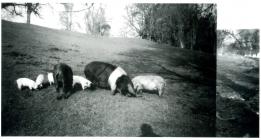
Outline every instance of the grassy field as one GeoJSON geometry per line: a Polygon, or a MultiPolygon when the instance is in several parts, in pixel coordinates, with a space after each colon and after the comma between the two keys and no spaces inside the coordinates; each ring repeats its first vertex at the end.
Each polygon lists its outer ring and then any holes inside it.
{"type": "Polygon", "coordinates": [[[2,135],[7,136],[123,136],[215,136],[215,98],[216,94],[215,89],[216,60],[214,56],[192,51],[175,48],[167,45],[163,45],[140,39],[112,38],[106,38],[89,36],[84,34],[45,28],[37,26],[2,21],[2,90],[1,94],[2,98],[2,135]],[[19,91],[14,82],[18,78],[23,77],[27,77],[35,80],[38,74],[47,72],[53,70],[53,65],[62,62],[66,63],[72,67],[74,75],[75,74],[84,76],[83,70],[85,65],[90,62],[96,60],[103,61],[117,65],[119,65],[127,71],[131,78],[144,73],[154,73],[160,75],[166,79],[167,85],[165,92],[161,98],[154,94],[144,93],[142,97],[136,98],[131,98],[119,95],[112,96],[109,90],[99,89],[93,91],[87,90],[76,90],[69,99],[60,101],[56,100],[56,95],[55,88],[51,86],[38,91],[31,91],[27,90],[19,91]]]}
{"type": "Polygon", "coordinates": [[[217,136],[225,137],[229,136],[236,137],[240,137],[244,136],[249,137],[259,137],[259,74],[259,58],[254,58],[244,57],[236,55],[226,55],[222,56],[217,56],[217,92],[216,101],[217,113],[221,118],[217,118],[216,122],[217,132],[217,136]]]}

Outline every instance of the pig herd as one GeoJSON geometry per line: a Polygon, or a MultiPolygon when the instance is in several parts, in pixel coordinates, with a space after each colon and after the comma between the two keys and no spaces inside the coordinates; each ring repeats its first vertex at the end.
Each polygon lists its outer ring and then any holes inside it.
{"type": "Polygon", "coordinates": [[[43,84],[47,82],[50,86],[54,84],[57,94],[58,92],[57,98],[58,100],[62,99],[66,99],[72,94],[72,90],[76,84],[80,84],[83,90],[87,89],[87,88],[91,89],[100,88],[107,89],[111,90],[111,94],[114,95],[117,93],[119,93],[125,96],[131,97],[135,97],[140,96],[143,91],[156,91],[159,96],[162,96],[166,84],[165,80],[161,77],[157,75],[141,75],[137,76],[132,79],[129,77],[123,68],[108,63],[97,61],[93,61],[85,66],[84,70],[85,78],[77,75],[73,75],[73,71],[72,71],[71,67],[66,64],[62,63],[56,64],[54,67],[53,72],[47,73],[46,75],[42,74],[38,75],[35,81],[28,78],[20,78],[16,80],[17,87],[20,91],[23,87],[27,87],[31,90],[38,90],[43,88],[43,84]],[[59,90],[62,89],[62,92],[59,90]]]}

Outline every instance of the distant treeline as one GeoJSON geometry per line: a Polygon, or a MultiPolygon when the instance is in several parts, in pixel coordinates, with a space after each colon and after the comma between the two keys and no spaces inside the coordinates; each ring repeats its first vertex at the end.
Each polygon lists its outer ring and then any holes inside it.
{"type": "Polygon", "coordinates": [[[165,43],[170,44],[175,47],[185,48],[192,50],[197,50],[212,53],[216,52],[216,4],[134,4],[126,7],[127,13],[127,18],[128,24],[132,29],[136,31],[141,38],[150,40],[161,43],[165,43]]]}
{"type": "Polygon", "coordinates": [[[242,29],[234,31],[224,30],[218,30],[217,33],[217,46],[219,53],[225,54],[226,53],[232,53],[244,56],[245,55],[257,55],[259,52],[259,30],[255,29],[242,29]],[[226,43],[227,41],[228,39],[230,43],[226,43]]]}

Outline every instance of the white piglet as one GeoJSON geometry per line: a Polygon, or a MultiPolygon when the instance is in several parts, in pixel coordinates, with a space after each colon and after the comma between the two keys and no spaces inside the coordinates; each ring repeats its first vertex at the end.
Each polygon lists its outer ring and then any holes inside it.
{"type": "Polygon", "coordinates": [[[31,91],[33,89],[37,89],[37,85],[36,85],[35,81],[32,80],[28,78],[20,78],[16,80],[17,85],[19,90],[23,89],[21,88],[24,87],[28,87],[31,91]]]}
{"type": "Polygon", "coordinates": [[[36,83],[37,89],[40,88],[44,87],[43,86],[44,79],[44,75],[43,74],[39,74],[36,79],[36,83]]]}
{"type": "Polygon", "coordinates": [[[78,83],[81,84],[83,90],[89,87],[91,87],[91,81],[90,81],[87,79],[81,76],[74,75],[73,78],[73,88],[77,82],[78,83]]]}
{"type": "Polygon", "coordinates": [[[166,83],[164,79],[160,76],[154,75],[140,75],[142,76],[137,76],[132,79],[133,84],[135,89],[136,89],[136,92],[141,92],[142,90],[153,91],[157,91],[159,96],[162,96],[163,95],[163,91],[166,85],[166,83]]]}
{"type": "Polygon", "coordinates": [[[53,73],[47,73],[47,77],[50,85],[54,84],[54,82],[53,73]]]}

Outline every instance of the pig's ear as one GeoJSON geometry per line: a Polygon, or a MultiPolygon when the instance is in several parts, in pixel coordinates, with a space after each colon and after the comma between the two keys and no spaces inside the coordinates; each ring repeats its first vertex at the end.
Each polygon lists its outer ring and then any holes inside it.
{"type": "Polygon", "coordinates": [[[134,87],[134,85],[132,84],[128,84],[128,89],[132,89],[135,90],[134,87]]]}

